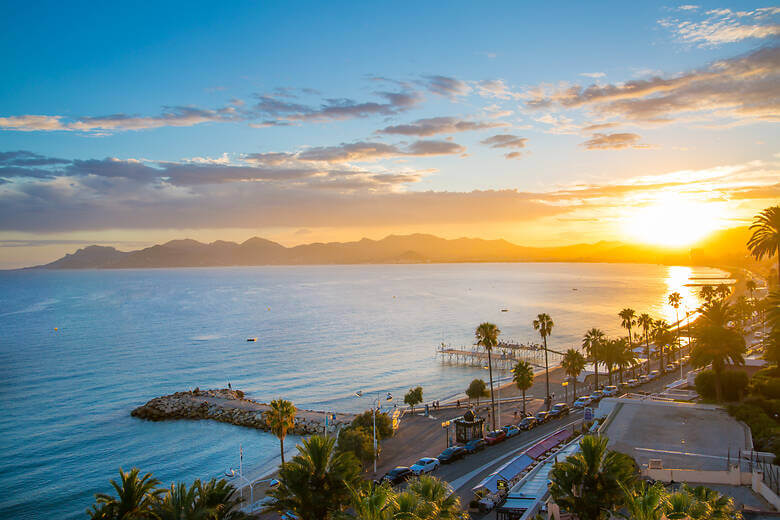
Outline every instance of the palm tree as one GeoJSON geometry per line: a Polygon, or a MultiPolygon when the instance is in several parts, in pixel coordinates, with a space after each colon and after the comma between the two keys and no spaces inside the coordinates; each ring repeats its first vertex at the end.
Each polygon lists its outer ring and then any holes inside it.
{"type": "Polygon", "coordinates": [[[455,493],[442,481],[435,477],[427,475],[423,475],[414,480],[413,479],[406,490],[420,498],[420,510],[418,513],[419,518],[423,519],[440,520],[459,520],[464,517],[464,513],[461,507],[460,498],[457,493],[455,493]]]}
{"type": "Polygon", "coordinates": [[[565,352],[561,361],[561,365],[573,384],[573,395],[572,399],[576,401],[576,383],[578,375],[585,369],[585,359],[583,355],[574,349],[570,348],[565,352]]]}
{"type": "Polygon", "coordinates": [[[355,517],[361,520],[392,520],[396,503],[397,496],[389,484],[385,483],[381,484],[369,481],[364,486],[355,488],[349,488],[351,496],[350,505],[355,514],[355,517]]]}
{"type": "Polygon", "coordinates": [[[620,486],[625,495],[625,502],[624,504],[625,512],[618,513],[628,520],[662,520],[668,504],[668,493],[662,482],[656,482],[651,486],[642,481],[634,488],[626,486],[621,483],[620,486]]]}
{"type": "Polygon", "coordinates": [[[750,292],[751,298],[751,300],[754,300],[754,292],[757,288],[757,285],[755,281],[756,280],[750,279],[746,281],[746,289],[750,292]]]}
{"type": "Polygon", "coordinates": [[[522,392],[523,402],[523,414],[525,417],[526,411],[526,392],[533,385],[534,375],[532,366],[527,361],[519,361],[513,369],[513,380],[522,392]]]}
{"type": "Polygon", "coordinates": [[[619,364],[621,345],[617,344],[619,340],[613,339],[608,339],[603,342],[602,351],[602,358],[608,371],[608,377],[609,385],[613,385],[613,368],[619,364]]]}
{"type": "Polygon", "coordinates": [[[638,325],[643,329],[645,340],[645,353],[647,361],[647,371],[649,374],[650,368],[650,353],[649,334],[654,325],[654,321],[652,317],[646,313],[642,313],[639,317],[637,321],[638,325]]]}
{"type": "Polygon", "coordinates": [[[675,310],[676,321],[677,327],[677,345],[680,349],[680,322],[679,317],[678,310],[682,302],[682,297],[679,292],[676,291],[668,295],[668,302],[675,310]]]}
{"type": "Polygon", "coordinates": [[[335,438],[313,435],[297,446],[298,454],[290,461],[280,467],[278,480],[280,484],[268,492],[276,501],[268,508],[279,513],[292,512],[301,520],[325,520],[330,519],[350,503],[351,495],[350,489],[355,489],[360,481],[361,465],[351,452],[335,453],[335,438]]]}
{"type": "Polygon", "coordinates": [[[595,388],[598,388],[598,364],[601,359],[601,353],[605,337],[604,333],[600,329],[592,328],[583,337],[582,347],[594,364],[595,382],[595,388]]]}
{"type": "Polygon", "coordinates": [[[637,323],[635,319],[636,313],[633,309],[629,308],[625,308],[617,314],[621,319],[621,326],[627,329],[628,333],[628,342],[630,347],[632,344],[632,339],[631,330],[633,326],[637,323]]]}
{"type": "Polygon", "coordinates": [[[159,501],[155,504],[154,509],[156,516],[156,520],[178,520],[194,518],[205,518],[205,512],[199,509],[196,500],[196,489],[195,485],[189,488],[183,483],[172,484],[159,501]]]}
{"type": "Polygon", "coordinates": [[[669,325],[665,320],[659,319],[654,322],[653,336],[655,344],[659,354],[659,373],[665,373],[664,352],[665,347],[673,341],[670,337],[669,325]]]}
{"type": "Polygon", "coordinates": [[[731,293],[729,286],[725,284],[718,284],[715,290],[717,297],[722,300],[726,300],[731,293]]]}
{"type": "Polygon", "coordinates": [[[548,361],[547,338],[550,334],[554,325],[553,321],[549,315],[541,312],[533,322],[533,326],[535,330],[539,331],[544,343],[545,357],[546,390],[546,395],[547,409],[549,410],[551,405],[551,401],[549,385],[549,365],[548,361]]]}
{"type": "Polygon", "coordinates": [[[637,478],[637,467],[630,456],[614,451],[607,451],[608,438],[598,436],[585,436],[580,442],[580,451],[567,457],[565,461],[556,463],[550,473],[550,493],[557,504],[580,520],[600,520],[613,512],[626,501],[621,485],[632,487],[637,478]]]}
{"type": "Polygon", "coordinates": [[[728,303],[721,301],[714,301],[702,309],[701,316],[694,333],[696,342],[691,353],[692,364],[697,367],[703,367],[711,364],[716,380],[716,397],[718,401],[722,401],[722,383],[721,378],[726,362],[731,362],[736,365],[744,364],[745,339],[729,324],[733,319],[733,309],[728,303]]]}
{"type": "Polygon", "coordinates": [[[110,518],[122,520],[138,520],[155,518],[151,507],[157,502],[157,498],[164,490],[155,489],[160,483],[157,479],[153,478],[151,472],[139,477],[139,468],[133,468],[128,472],[124,472],[120,466],[119,471],[121,479],[121,484],[112,479],[110,483],[117,493],[116,497],[105,494],[96,494],[96,503],[92,510],[87,510],[92,518],[102,518],[94,514],[103,514],[105,518],[110,518]]]}
{"type": "Polygon", "coordinates": [[[281,399],[271,401],[269,409],[264,412],[265,419],[271,432],[279,438],[280,442],[281,460],[281,464],[284,465],[284,439],[288,431],[294,428],[295,424],[295,416],[297,411],[292,402],[281,399]]]}
{"type": "MultiPolygon", "coordinates": [[[[704,486],[698,486],[692,489],[684,484],[684,489],[700,504],[705,504],[707,508],[700,508],[707,512],[705,517],[704,515],[697,517],[710,520],[725,520],[735,518],[736,509],[734,499],[704,486]]],[[[697,518],[691,515],[691,518],[697,518]]]]}
{"type": "Polygon", "coordinates": [[[776,363],[780,363],[780,290],[775,290],[770,292],[764,302],[769,306],[765,314],[767,323],[770,327],[769,337],[765,340],[766,350],[764,357],[768,360],[776,363]]]}
{"type": "Polygon", "coordinates": [[[484,322],[477,327],[475,334],[477,341],[477,345],[483,347],[488,353],[490,385],[491,409],[492,429],[496,430],[495,405],[492,370],[492,359],[491,355],[492,349],[496,347],[498,343],[498,336],[501,332],[496,325],[488,322],[484,322]]]}
{"type": "Polygon", "coordinates": [[[195,481],[194,485],[196,493],[196,500],[200,510],[205,511],[207,520],[242,520],[250,517],[237,509],[244,500],[236,494],[236,489],[224,479],[217,480],[213,478],[209,481],[203,484],[199,479],[195,481]]]}
{"type": "Polygon", "coordinates": [[[704,299],[706,303],[708,303],[715,299],[716,291],[712,285],[706,285],[701,288],[699,292],[699,296],[704,299]]]}
{"type": "Polygon", "coordinates": [[[613,341],[615,342],[614,349],[615,347],[617,365],[619,370],[619,379],[622,384],[623,381],[623,371],[636,365],[636,357],[632,347],[627,343],[625,338],[619,338],[613,341]]]}
{"type": "Polygon", "coordinates": [[[747,245],[753,257],[760,261],[764,257],[770,258],[777,254],[778,270],[778,282],[780,282],[780,206],[774,206],[764,210],[755,217],[750,229],[754,231],[747,245]]]}

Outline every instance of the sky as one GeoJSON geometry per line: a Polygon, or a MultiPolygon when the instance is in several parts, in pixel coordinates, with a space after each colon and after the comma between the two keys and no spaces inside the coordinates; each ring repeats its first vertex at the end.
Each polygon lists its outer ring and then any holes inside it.
{"type": "Polygon", "coordinates": [[[421,232],[447,237],[503,238],[519,244],[543,246],[612,240],[684,246],[714,230],[748,223],[756,212],[780,201],[780,7],[765,3],[549,2],[539,5],[523,2],[189,2],[145,3],[17,2],[0,19],[0,268],[47,262],[93,242],[129,250],[177,238],[242,241],[258,235],[287,245],[421,232]]]}

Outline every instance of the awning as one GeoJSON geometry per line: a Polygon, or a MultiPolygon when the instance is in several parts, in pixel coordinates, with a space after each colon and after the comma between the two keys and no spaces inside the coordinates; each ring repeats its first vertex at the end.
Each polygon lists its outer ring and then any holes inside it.
{"type": "Polygon", "coordinates": [[[497,484],[499,480],[505,480],[508,482],[518,475],[525,469],[533,463],[533,459],[525,454],[514,458],[481,481],[478,485],[473,488],[473,492],[479,489],[486,489],[491,493],[496,493],[498,490],[497,484]]]}
{"type": "Polygon", "coordinates": [[[532,447],[525,451],[525,454],[534,459],[536,459],[552,448],[558,445],[569,437],[569,433],[566,429],[562,429],[540,441],[532,447]]]}

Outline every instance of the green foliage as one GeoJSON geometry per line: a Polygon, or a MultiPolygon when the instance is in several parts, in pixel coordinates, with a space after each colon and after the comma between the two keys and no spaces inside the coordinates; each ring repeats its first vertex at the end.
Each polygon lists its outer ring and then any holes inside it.
{"type": "Polygon", "coordinates": [[[297,411],[292,402],[282,399],[276,399],[270,402],[269,409],[264,412],[264,416],[267,424],[273,434],[279,438],[280,442],[281,463],[284,464],[284,440],[288,431],[295,427],[295,416],[297,411]]]}
{"type": "MultiPolygon", "coordinates": [[[[357,427],[352,426],[342,429],[339,435],[339,441],[336,453],[340,454],[348,452],[353,454],[358,460],[365,464],[373,460],[373,436],[372,431],[362,427],[357,427]]],[[[379,451],[379,444],[376,449],[379,451]]]]}
{"type": "MultiPolygon", "coordinates": [[[[392,426],[392,418],[385,412],[377,412],[375,417],[376,419],[376,429],[377,439],[379,440],[392,437],[394,433],[392,426]]],[[[374,423],[374,419],[372,411],[368,410],[354,418],[351,424],[352,427],[357,428],[362,428],[369,432],[373,432],[374,423]]]]}
{"type": "Polygon", "coordinates": [[[759,395],[769,399],[780,399],[780,378],[776,377],[758,377],[757,373],[751,380],[750,393],[754,395],[759,395]]]}
{"type": "Polygon", "coordinates": [[[480,379],[473,379],[466,391],[466,394],[469,399],[476,399],[478,405],[480,397],[488,397],[489,395],[485,381],[480,379]]]}
{"type": "Polygon", "coordinates": [[[752,399],[746,402],[729,406],[728,409],[729,413],[737,419],[747,424],[751,430],[755,448],[760,451],[769,451],[775,453],[776,457],[780,455],[780,423],[769,414],[767,410],[778,409],[778,401],[771,402],[767,403],[766,400],[752,399]]]}
{"type": "MultiPolygon", "coordinates": [[[[737,370],[730,370],[721,373],[721,381],[723,394],[722,398],[726,401],[736,401],[740,399],[748,385],[748,377],[745,372],[737,370]]],[[[706,370],[701,372],[696,376],[695,381],[696,390],[703,398],[714,401],[717,397],[717,375],[711,370],[706,370]]]]}
{"type": "Polygon", "coordinates": [[[462,510],[460,500],[457,493],[453,493],[447,484],[433,476],[425,475],[411,480],[405,491],[398,492],[386,484],[379,485],[369,482],[360,487],[351,489],[351,511],[343,516],[347,519],[377,520],[468,520],[468,515],[462,510]]]}
{"type": "Polygon", "coordinates": [[[404,402],[410,406],[413,412],[415,406],[423,402],[423,388],[420,386],[418,386],[409,390],[404,397],[404,402]]]}

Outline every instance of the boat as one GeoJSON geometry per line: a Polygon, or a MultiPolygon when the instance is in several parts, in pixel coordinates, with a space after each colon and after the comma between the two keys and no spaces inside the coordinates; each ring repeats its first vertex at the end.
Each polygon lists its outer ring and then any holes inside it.
{"type": "Polygon", "coordinates": [[[508,312],[508,309],[501,309],[501,312],[508,312]]]}
{"type": "Polygon", "coordinates": [[[227,469],[229,470],[225,470],[224,474],[228,477],[233,477],[237,474],[236,473],[234,469],[227,469]]]}
{"type": "Polygon", "coordinates": [[[251,338],[247,338],[246,342],[256,342],[257,340],[256,336],[251,338]]]}

